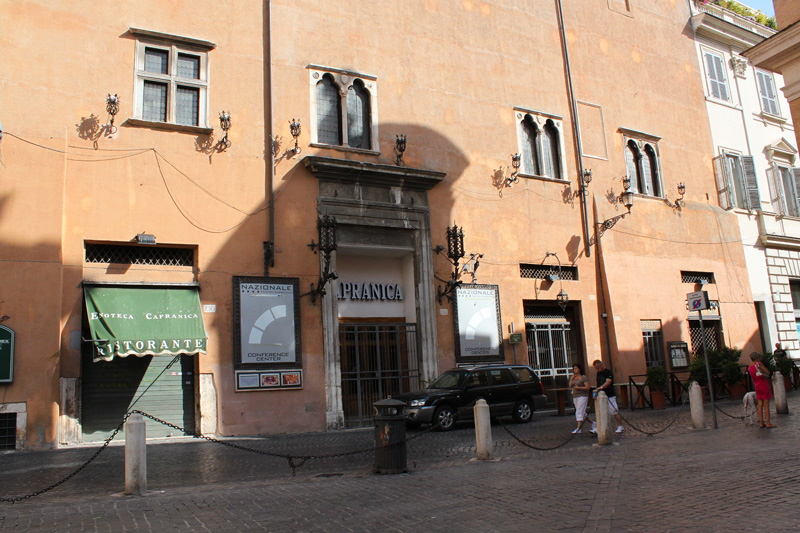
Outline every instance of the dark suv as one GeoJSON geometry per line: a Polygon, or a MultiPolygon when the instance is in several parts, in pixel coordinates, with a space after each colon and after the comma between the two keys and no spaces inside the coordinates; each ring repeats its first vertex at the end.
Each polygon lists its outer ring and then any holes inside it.
{"type": "Polygon", "coordinates": [[[543,386],[532,368],[521,365],[484,365],[480,366],[455,368],[447,371],[441,375],[424,390],[401,394],[394,398],[406,402],[405,412],[409,423],[413,425],[424,423],[438,424],[439,428],[444,431],[452,430],[458,418],[472,418],[474,405],[478,399],[485,399],[489,405],[493,417],[512,416],[515,421],[521,423],[529,422],[532,418],[534,410],[545,408],[546,402],[543,386]]]}

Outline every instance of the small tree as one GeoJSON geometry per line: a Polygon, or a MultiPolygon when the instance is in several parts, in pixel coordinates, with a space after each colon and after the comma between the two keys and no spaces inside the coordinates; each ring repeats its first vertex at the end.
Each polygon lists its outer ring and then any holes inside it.
{"type": "Polygon", "coordinates": [[[666,368],[661,366],[648,367],[646,373],[647,376],[646,383],[649,387],[651,391],[666,391],[668,380],[668,376],[666,368]]]}

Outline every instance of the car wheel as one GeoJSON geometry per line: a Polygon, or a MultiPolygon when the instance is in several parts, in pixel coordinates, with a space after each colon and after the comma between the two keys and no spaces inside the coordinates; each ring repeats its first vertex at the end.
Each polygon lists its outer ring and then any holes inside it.
{"type": "Polygon", "coordinates": [[[439,430],[444,431],[448,431],[454,429],[456,418],[456,414],[454,410],[448,406],[442,406],[437,409],[434,415],[433,423],[437,425],[439,430]]]}
{"type": "Polygon", "coordinates": [[[533,408],[530,401],[526,399],[524,399],[517,402],[514,408],[513,415],[513,419],[518,423],[526,423],[531,421],[533,416],[533,408]]]}

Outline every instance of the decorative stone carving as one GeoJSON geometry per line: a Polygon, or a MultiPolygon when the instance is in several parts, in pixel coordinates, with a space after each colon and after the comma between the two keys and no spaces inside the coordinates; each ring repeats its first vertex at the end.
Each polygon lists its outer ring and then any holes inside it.
{"type": "Polygon", "coordinates": [[[735,76],[742,78],[746,78],[747,63],[746,59],[740,57],[732,56],[730,62],[731,67],[734,72],[735,76]]]}

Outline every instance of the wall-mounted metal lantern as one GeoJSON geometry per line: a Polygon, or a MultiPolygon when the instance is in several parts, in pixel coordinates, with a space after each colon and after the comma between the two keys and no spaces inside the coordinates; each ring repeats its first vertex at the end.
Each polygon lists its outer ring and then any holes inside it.
{"type": "MultiPolygon", "coordinates": [[[[440,306],[444,297],[452,302],[452,295],[456,287],[463,283],[460,277],[463,272],[470,272],[472,276],[472,283],[476,283],[476,272],[480,265],[480,260],[484,255],[481,253],[470,253],[470,259],[461,264],[461,259],[465,257],[464,237],[463,228],[459,228],[454,221],[454,226],[448,227],[446,231],[447,245],[447,258],[453,266],[453,271],[449,280],[438,279],[446,283],[444,287],[440,285],[437,289],[437,296],[440,306]]],[[[438,245],[432,250],[440,255],[444,250],[444,246],[438,245]]]]}
{"type": "Polygon", "coordinates": [[[290,133],[294,140],[294,146],[291,150],[295,155],[300,154],[301,150],[298,139],[301,133],[301,125],[299,120],[293,119],[289,122],[290,128],[290,133]]]}
{"type": "Polygon", "coordinates": [[[632,212],[631,211],[633,204],[634,194],[631,190],[631,179],[627,176],[622,180],[624,189],[617,199],[627,210],[626,212],[598,223],[596,236],[593,236],[590,240],[590,245],[594,244],[606,231],[614,227],[616,223],[632,212]]]}
{"type": "Polygon", "coordinates": [[[396,136],[395,148],[396,160],[396,165],[401,166],[406,166],[402,158],[407,146],[406,136],[401,134],[396,136]]]}
{"type": "Polygon", "coordinates": [[[666,199],[664,200],[674,209],[680,209],[685,206],[684,195],[685,197],[686,187],[683,182],[680,182],[677,187],[680,197],[673,203],[666,199]]]}
{"type": "Polygon", "coordinates": [[[317,226],[319,243],[312,242],[308,245],[315,254],[319,251],[323,260],[322,270],[319,278],[317,284],[311,283],[310,290],[307,294],[311,296],[312,305],[316,303],[317,296],[323,296],[327,293],[325,287],[329,281],[338,279],[338,274],[330,270],[331,255],[337,248],[337,241],[336,222],[335,218],[326,214],[317,218],[317,226]]]}
{"type": "Polygon", "coordinates": [[[117,128],[114,124],[115,116],[119,111],[119,98],[117,94],[112,95],[108,92],[106,103],[106,109],[111,118],[108,126],[108,130],[107,134],[112,135],[117,132],[117,128]]]}
{"type": "Polygon", "coordinates": [[[520,172],[521,162],[521,155],[518,153],[516,153],[511,155],[512,168],[513,170],[509,177],[506,179],[505,186],[510,187],[519,181],[518,176],[520,172]]]}
{"type": "Polygon", "coordinates": [[[223,110],[219,116],[220,126],[224,133],[222,138],[218,142],[216,146],[218,151],[224,151],[231,147],[231,142],[228,138],[228,131],[232,125],[230,113],[223,110]]]}

